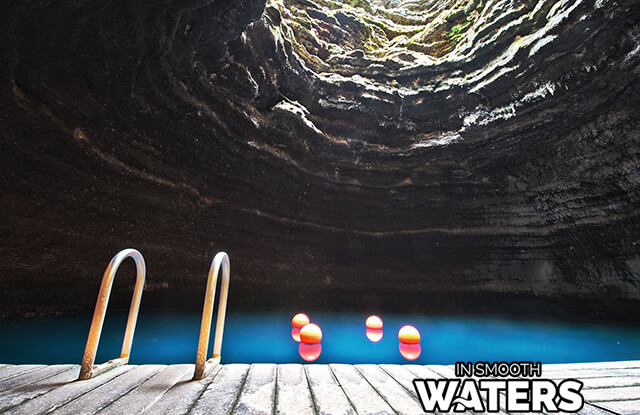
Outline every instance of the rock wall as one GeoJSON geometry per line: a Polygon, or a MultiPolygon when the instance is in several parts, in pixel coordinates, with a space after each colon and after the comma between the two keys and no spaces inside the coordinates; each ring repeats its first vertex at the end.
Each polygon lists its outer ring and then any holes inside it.
{"type": "MultiPolygon", "coordinates": [[[[230,253],[232,268],[231,308],[257,307],[462,312],[634,320],[640,312],[640,3],[631,0],[449,1],[220,0],[127,2],[129,1],[8,1],[0,9],[0,173],[2,177],[0,205],[0,303],[3,316],[85,311],[92,309],[102,273],[111,256],[124,247],[137,247],[147,259],[148,275],[143,304],[166,309],[200,308],[210,259],[221,249],[230,253]]],[[[116,282],[112,305],[127,307],[134,265],[124,264],[116,282]]]]}

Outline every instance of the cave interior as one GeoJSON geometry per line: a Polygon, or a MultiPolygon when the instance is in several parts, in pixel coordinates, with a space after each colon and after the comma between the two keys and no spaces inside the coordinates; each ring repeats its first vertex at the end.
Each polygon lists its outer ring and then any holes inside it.
{"type": "MultiPolygon", "coordinates": [[[[122,248],[137,248],[148,262],[143,307],[170,310],[201,309],[208,267],[216,252],[227,251],[231,261],[230,309],[305,309],[489,314],[633,322],[640,316],[640,7],[635,0],[196,0],[109,1],[9,0],[0,5],[0,168],[2,196],[0,200],[0,300],[2,317],[90,312],[107,262],[122,248]]],[[[114,286],[112,306],[127,308],[135,278],[133,261],[124,264],[114,286]]]]}

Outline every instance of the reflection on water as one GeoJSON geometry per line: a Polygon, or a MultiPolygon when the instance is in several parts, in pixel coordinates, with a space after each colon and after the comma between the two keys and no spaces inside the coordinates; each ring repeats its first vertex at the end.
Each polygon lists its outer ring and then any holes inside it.
{"type": "MultiPolygon", "coordinates": [[[[538,361],[549,363],[633,360],[640,360],[640,332],[639,328],[611,325],[559,324],[492,319],[414,315],[397,315],[380,313],[388,336],[373,344],[364,333],[365,314],[311,313],[311,320],[322,328],[322,352],[315,363],[407,363],[399,352],[398,338],[394,335],[404,324],[411,324],[421,332],[421,355],[412,363],[423,364],[451,364],[457,361],[538,361]]],[[[80,317],[14,320],[0,320],[0,363],[80,363],[91,322],[91,313],[80,317]]],[[[299,353],[299,344],[292,340],[291,325],[292,312],[240,313],[231,309],[227,314],[222,351],[222,363],[294,362],[305,363],[299,353]]],[[[194,363],[196,355],[201,314],[144,312],[144,307],[140,313],[131,352],[131,363],[194,363]]],[[[126,314],[109,313],[105,321],[96,361],[101,362],[119,356],[126,322],[126,314]]],[[[213,335],[209,349],[213,349],[213,335]]]]}
{"type": "Polygon", "coordinates": [[[310,344],[304,343],[300,343],[298,349],[300,357],[304,360],[308,362],[312,362],[318,359],[322,351],[322,347],[320,343],[310,344]]]}
{"type": "Polygon", "coordinates": [[[400,354],[406,359],[410,361],[414,361],[414,360],[418,359],[421,353],[421,346],[419,343],[415,344],[410,344],[399,342],[399,348],[400,354]]]}
{"type": "Polygon", "coordinates": [[[383,330],[381,329],[372,329],[368,328],[365,333],[367,338],[372,342],[375,343],[379,342],[382,339],[383,335],[383,330]]]}
{"type": "Polygon", "coordinates": [[[295,327],[291,329],[291,337],[292,337],[294,341],[299,342],[301,341],[300,336],[300,329],[295,327]]]}

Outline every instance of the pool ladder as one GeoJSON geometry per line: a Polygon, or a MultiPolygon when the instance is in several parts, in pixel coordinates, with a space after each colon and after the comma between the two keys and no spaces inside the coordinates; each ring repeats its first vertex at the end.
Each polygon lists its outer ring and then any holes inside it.
{"type": "MultiPolygon", "coordinates": [[[[87,380],[116,367],[128,364],[146,274],[146,267],[144,259],[139,251],[132,249],[124,249],[114,256],[107,267],[103,276],[82,361],[81,368],[78,380],[87,380]],[[135,262],[137,274],[136,281],[129,313],[120,357],[99,365],[94,365],[96,354],[114,278],[121,263],[130,256],[135,262]]],[[[230,273],[230,263],[227,253],[219,252],[212,261],[208,276],[195,368],[193,379],[197,380],[206,377],[215,366],[220,363],[222,341],[226,312],[230,273]],[[222,269],[222,286],[220,292],[213,353],[210,359],[206,359],[213,312],[215,291],[220,271],[222,269]]]]}

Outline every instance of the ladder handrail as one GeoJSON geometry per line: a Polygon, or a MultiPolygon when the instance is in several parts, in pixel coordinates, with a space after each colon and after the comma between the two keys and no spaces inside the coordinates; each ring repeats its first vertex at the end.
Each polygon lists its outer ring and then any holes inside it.
{"type": "Polygon", "coordinates": [[[146,267],[144,259],[139,251],[132,249],[124,249],[114,256],[105,271],[100,288],[85,350],[83,357],[79,380],[86,380],[117,366],[124,365],[128,363],[143,289],[146,275],[146,267]],[[136,282],[133,294],[125,332],[120,358],[111,360],[98,366],[94,366],[95,359],[112,286],[115,275],[121,263],[130,256],[135,262],[137,273],[136,282]]]}
{"type": "Polygon", "coordinates": [[[230,275],[230,264],[228,255],[224,252],[220,252],[214,257],[209,271],[206,289],[197,354],[196,363],[193,379],[196,380],[202,379],[207,376],[214,367],[220,362],[222,341],[224,328],[230,275]],[[215,332],[213,352],[212,356],[208,361],[206,358],[210,334],[214,303],[214,297],[220,269],[222,267],[222,285],[219,297],[218,313],[215,332]]]}

